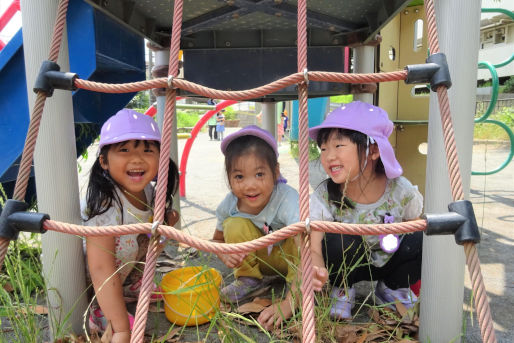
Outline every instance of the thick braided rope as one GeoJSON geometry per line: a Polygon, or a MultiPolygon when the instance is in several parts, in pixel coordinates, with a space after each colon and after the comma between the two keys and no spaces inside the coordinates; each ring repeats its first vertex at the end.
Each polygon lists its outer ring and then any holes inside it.
{"type": "MultiPolygon", "coordinates": [[[[496,339],[488,300],[480,268],[480,263],[475,244],[471,243],[465,243],[464,248],[466,256],[466,261],[471,278],[474,295],[475,305],[477,312],[483,343],[496,342],[496,339]]],[[[438,97],[442,124],[443,128],[444,142],[446,149],[446,156],[450,181],[452,190],[452,196],[454,200],[459,200],[464,199],[460,172],[452,122],[451,118],[449,102],[446,87],[442,86],[437,88],[438,97]]],[[[425,12],[427,16],[428,34],[428,39],[430,51],[433,55],[439,52],[439,47],[434,5],[432,0],[427,0],[425,3],[425,12]]]]}
{"type": "MultiPolygon", "coordinates": [[[[309,149],[308,144],[308,110],[307,106],[308,94],[308,84],[307,80],[303,80],[298,84],[299,120],[299,188],[300,218],[303,222],[309,218],[309,176],[308,153],[309,149]]],[[[302,303],[302,342],[314,343],[316,339],[316,333],[314,311],[314,292],[312,283],[313,273],[311,251],[310,233],[308,232],[301,235],[301,273],[302,281],[301,285],[302,303]]],[[[307,7],[306,0],[299,0],[297,11],[297,64],[298,72],[302,73],[307,70],[307,7]]]]}
{"type": "MultiPolygon", "coordinates": [[[[237,91],[224,91],[202,86],[186,80],[178,79],[173,79],[173,87],[177,88],[210,98],[215,98],[240,101],[254,99],[282,89],[288,86],[296,84],[304,80],[303,72],[299,72],[287,76],[262,86],[252,89],[237,91]]],[[[381,82],[405,80],[407,76],[407,70],[393,72],[360,74],[312,71],[307,73],[310,81],[320,81],[344,83],[360,83],[381,82]]],[[[107,93],[124,93],[137,92],[154,88],[164,88],[168,87],[167,78],[157,78],[157,79],[121,84],[113,84],[103,83],[79,79],[74,80],[77,88],[93,91],[107,93]]]]}
{"type": "Polygon", "coordinates": [[[0,238],[0,268],[3,266],[4,260],[7,253],[10,241],[9,239],[4,238],[0,238]]]}
{"type": "MultiPolygon", "coordinates": [[[[30,170],[38,134],[46,97],[43,93],[38,93],[35,101],[23,150],[13,194],[13,199],[23,201],[25,197],[27,187],[30,174],[30,170]]],[[[56,62],[58,58],[65,23],[68,4],[68,0],[62,0],[58,6],[57,15],[55,20],[49,56],[49,60],[56,62]]],[[[3,266],[4,259],[8,249],[9,244],[9,240],[0,237],[0,267],[3,266]]]]}
{"type": "MultiPolygon", "coordinates": [[[[171,146],[171,136],[175,111],[176,99],[176,90],[172,89],[167,91],[161,142],[161,147],[158,173],[159,177],[157,181],[156,191],[154,221],[162,224],[165,214],[167,184],[168,178],[170,152],[171,146]]],[[[136,310],[136,316],[131,338],[131,342],[143,342],[151,291],[153,288],[153,279],[155,272],[156,261],[159,251],[159,235],[151,238],[147,253],[141,289],[136,310]]],[[[180,38],[182,22],[183,0],[174,0],[174,7],[170,51],[168,75],[176,77],[178,72],[178,58],[180,46],[180,38]]]]}
{"type": "MultiPolygon", "coordinates": [[[[159,235],[169,238],[196,248],[206,252],[234,254],[258,250],[301,233],[305,231],[305,222],[298,222],[266,235],[254,240],[235,244],[221,243],[217,243],[195,237],[174,228],[170,226],[162,225],[156,230],[159,235]]],[[[352,235],[372,235],[395,234],[402,234],[419,231],[424,231],[426,227],[426,220],[420,219],[414,221],[386,224],[352,224],[335,222],[317,221],[311,221],[310,226],[313,231],[336,233],[352,235]]],[[[52,220],[47,220],[42,224],[45,230],[81,236],[115,236],[133,234],[144,234],[151,233],[151,223],[144,223],[110,226],[104,226],[92,227],[73,224],[52,220]]]]}

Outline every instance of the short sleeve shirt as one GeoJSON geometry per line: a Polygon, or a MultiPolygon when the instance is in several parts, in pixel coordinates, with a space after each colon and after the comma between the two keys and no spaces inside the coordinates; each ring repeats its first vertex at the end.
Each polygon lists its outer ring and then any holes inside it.
{"type": "Polygon", "coordinates": [[[220,204],[216,210],[217,222],[216,229],[223,232],[223,221],[229,217],[240,217],[250,219],[265,235],[264,227],[265,225],[272,230],[277,230],[289,225],[299,222],[299,196],[297,191],[290,186],[284,183],[279,183],[274,186],[272,194],[268,203],[262,211],[258,215],[253,215],[239,211],[237,207],[237,198],[231,191],[220,204]]]}
{"type": "MultiPolygon", "coordinates": [[[[119,207],[116,202],[113,202],[113,206],[101,215],[98,215],[85,222],[85,226],[110,226],[126,224],[148,223],[151,219],[153,212],[150,208],[146,210],[141,210],[132,205],[118,188],[116,188],[117,195],[120,199],[123,206],[123,216],[119,207]]],[[[138,234],[115,236],[115,262],[117,268],[125,263],[135,261],[139,250],[137,239],[138,234]]],[[[150,203],[153,197],[153,187],[150,183],[144,189],[147,200],[147,204],[150,203]]],[[[129,263],[120,272],[125,278],[130,272],[134,265],[129,263]]]]}
{"type": "MultiPolygon", "coordinates": [[[[423,198],[419,191],[417,186],[413,186],[405,177],[399,177],[394,179],[388,179],[385,191],[381,198],[377,202],[370,204],[362,204],[350,201],[354,207],[353,209],[347,208],[341,208],[328,201],[327,181],[323,182],[314,192],[311,196],[310,205],[310,219],[314,220],[333,221],[345,223],[372,224],[377,224],[384,223],[384,215],[393,216],[393,222],[401,222],[415,219],[420,216],[423,206],[423,198]]],[[[370,250],[372,264],[378,267],[382,267],[392,257],[393,253],[386,253],[380,247],[379,236],[375,235],[367,235],[362,237],[370,250]]]]}

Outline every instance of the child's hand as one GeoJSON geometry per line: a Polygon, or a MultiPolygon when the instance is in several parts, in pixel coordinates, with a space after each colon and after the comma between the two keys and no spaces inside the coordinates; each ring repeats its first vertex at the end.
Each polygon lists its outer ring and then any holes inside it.
{"type": "Polygon", "coordinates": [[[313,287],[315,291],[321,291],[321,290],[328,279],[328,271],[327,269],[323,267],[313,266],[313,278],[314,276],[313,283],[313,287]]]}
{"type": "Polygon", "coordinates": [[[179,221],[180,217],[179,213],[175,210],[171,210],[166,213],[166,222],[168,226],[173,226],[179,221]]]}
{"type": "Polygon", "coordinates": [[[240,266],[248,254],[249,253],[229,254],[224,254],[220,253],[222,254],[217,254],[218,258],[229,268],[236,268],[240,266]]]}
{"type": "Polygon", "coordinates": [[[286,297],[283,301],[273,304],[262,311],[257,319],[257,320],[266,330],[270,330],[274,327],[280,326],[284,319],[289,319],[292,315],[292,309],[289,297],[286,297]]]}
{"type": "Polygon", "coordinates": [[[127,331],[123,332],[117,332],[112,335],[111,343],[129,343],[130,341],[131,335],[130,331],[127,331]]]}

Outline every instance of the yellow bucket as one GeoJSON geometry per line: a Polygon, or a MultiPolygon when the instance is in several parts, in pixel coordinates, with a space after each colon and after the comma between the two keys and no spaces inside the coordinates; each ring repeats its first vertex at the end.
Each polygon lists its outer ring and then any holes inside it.
{"type": "Polygon", "coordinates": [[[171,322],[181,326],[190,326],[203,324],[211,320],[220,304],[219,289],[222,278],[220,273],[215,269],[211,268],[193,267],[186,267],[169,272],[163,277],[161,285],[164,294],[165,312],[166,318],[171,322]]]}

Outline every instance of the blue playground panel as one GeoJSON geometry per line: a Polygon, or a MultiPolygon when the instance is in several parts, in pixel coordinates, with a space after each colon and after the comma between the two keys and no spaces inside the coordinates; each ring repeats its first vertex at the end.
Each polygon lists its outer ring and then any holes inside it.
{"type": "MultiPolygon", "coordinates": [[[[145,70],[144,42],[143,38],[128,30],[118,23],[81,0],[71,0],[68,7],[67,22],[68,42],[70,61],[70,71],[77,73],[80,78],[95,81],[113,83],[122,83],[140,81],[146,79],[145,70]]],[[[30,117],[29,111],[24,63],[22,30],[20,30],[0,52],[0,180],[7,193],[8,197],[12,197],[13,184],[18,172],[17,163],[21,157],[30,117]]],[[[78,90],[73,93],[73,103],[75,122],[82,125],[76,125],[77,153],[81,154],[98,134],[99,129],[105,120],[122,108],[131,100],[135,93],[109,94],[78,90]]],[[[27,202],[33,196],[34,189],[27,191],[27,202]]],[[[32,179],[30,185],[34,184],[32,179]]]]}
{"type": "Polygon", "coordinates": [[[23,149],[25,138],[29,123],[29,113],[26,89],[26,79],[25,75],[22,40],[22,31],[20,30],[4,48],[0,53],[0,148],[0,181],[3,181],[4,174],[10,174],[5,176],[12,180],[16,178],[16,174],[9,170],[11,166],[18,159],[23,149]]]}
{"type": "MultiPolygon", "coordinates": [[[[316,126],[321,124],[324,119],[328,109],[330,97],[324,97],[322,98],[314,98],[308,100],[308,124],[309,128],[316,126]]],[[[299,109],[298,100],[292,102],[290,140],[298,140],[298,128],[299,122],[298,117],[299,109]]]]}

